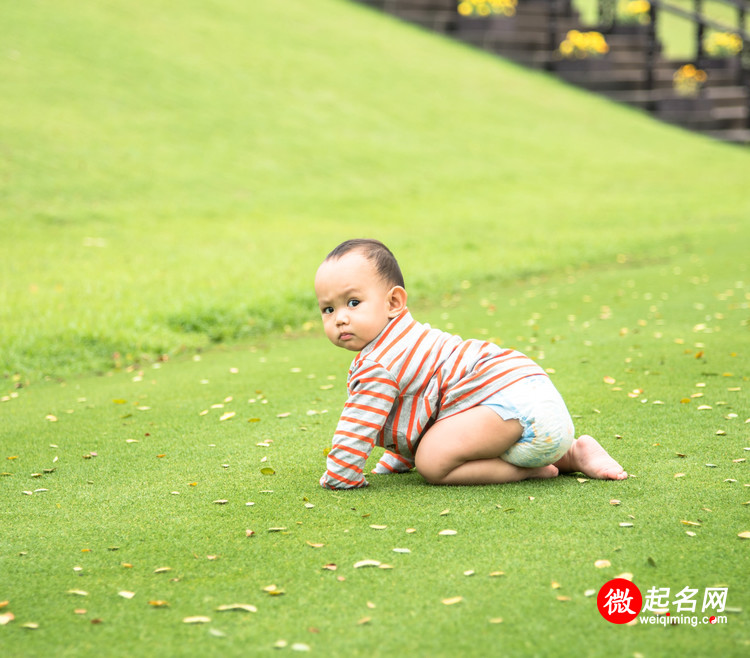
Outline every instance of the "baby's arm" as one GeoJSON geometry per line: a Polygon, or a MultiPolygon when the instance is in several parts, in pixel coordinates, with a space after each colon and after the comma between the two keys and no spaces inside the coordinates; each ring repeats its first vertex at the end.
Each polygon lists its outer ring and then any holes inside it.
{"type": "Polygon", "coordinates": [[[371,472],[377,474],[402,473],[410,471],[415,465],[413,460],[390,451],[386,450],[377,465],[371,472]]]}
{"type": "Polygon", "coordinates": [[[322,487],[332,489],[364,487],[368,485],[363,472],[364,466],[398,396],[398,385],[387,370],[378,364],[365,362],[350,380],[350,395],[344,408],[333,438],[333,444],[327,458],[327,469],[320,481],[322,487]]]}

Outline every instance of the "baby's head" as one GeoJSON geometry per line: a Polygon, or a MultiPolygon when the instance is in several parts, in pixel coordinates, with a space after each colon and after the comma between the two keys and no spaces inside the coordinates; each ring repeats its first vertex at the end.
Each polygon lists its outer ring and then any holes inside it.
{"type": "Polygon", "coordinates": [[[330,252],[319,268],[315,278],[315,289],[327,337],[336,345],[352,351],[359,351],[378,336],[391,320],[399,315],[406,306],[407,297],[402,274],[397,261],[390,250],[378,240],[357,239],[344,242],[330,252]]]}

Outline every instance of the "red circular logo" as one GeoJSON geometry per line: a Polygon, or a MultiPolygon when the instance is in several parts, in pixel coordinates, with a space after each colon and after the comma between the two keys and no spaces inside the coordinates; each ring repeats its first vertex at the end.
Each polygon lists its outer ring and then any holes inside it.
{"type": "Polygon", "coordinates": [[[597,606],[601,614],[607,621],[617,624],[624,624],[633,620],[640,613],[642,606],[642,596],[638,587],[628,580],[621,578],[616,578],[607,582],[600,590],[597,597],[597,606]]]}

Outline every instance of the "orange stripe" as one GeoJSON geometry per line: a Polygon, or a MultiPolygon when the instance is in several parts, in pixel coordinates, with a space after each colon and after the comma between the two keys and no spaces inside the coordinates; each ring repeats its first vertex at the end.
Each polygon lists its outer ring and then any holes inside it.
{"type": "MultiPolygon", "coordinates": [[[[390,334],[395,328],[399,323],[402,318],[408,313],[408,309],[405,308],[400,315],[393,319],[385,330],[381,337],[376,344],[375,344],[370,352],[371,353],[380,348],[380,347],[386,340],[390,334]]],[[[410,326],[416,323],[414,322],[410,326]]]]}
{"type": "Polygon", "coordinates": [[[398,390],[397,384],[392,381],[388,379],[375,377],[369,378],[358,378],[358,381],[362,383],[367,383],[376,382],[385,384],[393,387],[398,390]]]}
{"type": "MultiPolygon", "coordinates": [[[[338,449],[349,453],[353,455],[367,459],[369,457],[369,453],[364,452],[348,446],[340,444],[335,444],[332,446],[332,450],[338,449]]],[[[331,458],[336,459],[335,456],[331,458]]],[[[352,466],[355,470],[357,469],[352,466]]]]}
{"type": "Polygon", "coordinates": [[[358,487],[363,486],[364,479],[357,481],[348,479],[335,473],[331,471],[327,471],[327,475],[332,479],[338,480],[338,481],[343,483],[348,484],[354,487],[358,487]]]}
{"type": "Polygon", "coordinates": [[[469,346],[468,342],[465,342],[456,358],[456,361],[451,372],[448,377],[447,376],[448,381],[452,381],[455,375],[456,371],[461,364],[465,353],[469,346]]]}
{"type": "Polygon", "coordinates": [[[356,394],[361,395],[366,395],[388,401],[389,403],[393,403],[396,399],[395,396],[390,396],[380,393],[372,391],[360,391],[356,394]]]}
{"type": "MultiPolygon", "coordinates": [[[[423,331],[413,346],[405,360],[398,375],[395,377],[400,386],[402,379],[407,373],[410,364],[420,345],[427,335],[427,331],[423,331]]],[[[419,372],[419,367],[413,376],[416,376],[419,372]]],[[[422,361],[423,364],[426,355],[425,355],[422,361]]]]}
{"type": "Polygon", "coordinates": [[[345,436],[356,439],[369,444],[369,445],[374,446],[374,441],[362,435],[344,430],[337,429],[335,433],[336,435],[340,435],[345,436]]]}
{"type": "MultiPolygon", "coordinates": [[[[413,319],[412,321],[408,326],[404,328],[402,332],[391,341],[388,345],[383,348],[377,357],[372,357],[376,360],[382,360],[387,352],[392,349],[396,345],[398,345],[402,338],[417,324],[413,319]]],[[[380,341],[373,350],[378,349],[383,341],[380,341]]],[[[396,322],[392,323],[392,327],[396,327],[396,322]]],[[[386,338],[385,334],[382,338],[386,338]]]]}
{"type": "Polygon", "coordinates": [[[374,423],[361,419],[353,418],[346,416],[341,415],[340,421],[347,421],[353,424],[372,428],[377,430],[381,429],[382,425],[374,423]]]}
{"type": "Polygon", "coordinates": [[[347,402],[345,405],[345,408],[354,408],[380,415],[387,417],[389,412],[378,408],[360,404],[347,402]]]}

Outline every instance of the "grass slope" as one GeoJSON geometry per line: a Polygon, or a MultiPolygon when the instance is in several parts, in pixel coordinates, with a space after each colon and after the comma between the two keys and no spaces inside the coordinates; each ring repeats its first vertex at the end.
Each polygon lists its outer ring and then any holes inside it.
{"type": "Polygon", "coordinates": [[[354,235],[378,235],[403,255],[412,292],[429,296],[466,278],[501,280],[587,263],[611,262],[617,254],[654,257],[676,244],[698,244],[706,233],[744,223],[750,210],[745,184],[748,151],[715,143],[654,122],[640,114],[342,0],[290,0],[283,5],[232,0],[160,0],[148,3],[31,0],[3,8],[0,110],[0,231],[0,371],[23,379],[67,375],[254,336],[310,320],[310,278],[320,258],[334,243],[354,235]]]}
{"type": "Polygon", "coordinates": [[[648,263],[619,263],[498,285],[484,283],[413,309],[416,316],[465,335],[488,336],[525,350],[547,367],[567,400],[579,431],[595,434],[633,476],[625,482],[578,481],[574,476],[494,487],[446,488],[428,486],[417,474],[372,477],[365,491],[328,492],[316,484],[343,399],[348,353],[331,347],[318,329],[312,338],[275,337],[259,343],[109,376],[34,385],[0,406],[3,415],[0,490],[0,598],[16,619],[0,629],[4,656],[239,656],[272,654],[278,641],[307,646],[312,654],[364,656],[586,656],[745,655],[750,639],[747,580],[749,542],[736,536],[747,529],[749,427],[747,262],[742,257],[747,231],[648,263]],[[685,587],[699,590],[699,609],[705,587],[728,586],[726,625],[614,626],[600,617],[591,592],[626,571],[641,589],[670,588],[672,600],[685,587]],[[257,606],[256,613],[216,611],[219,606],[237,603],[257,606]],[[352,566],[365,558],[392,565],[390,570],[352,566]],[[187,625],[184,617],[209,617],[207,624],[187,625]],[[285,593],[275,596],[262,590],[271,584],[285,593]],[[448,607],[442,600],[459,596],[464,600],[448,607]],[[594,563],[604,558],[612,565],[599,570],[594,563]]]}

